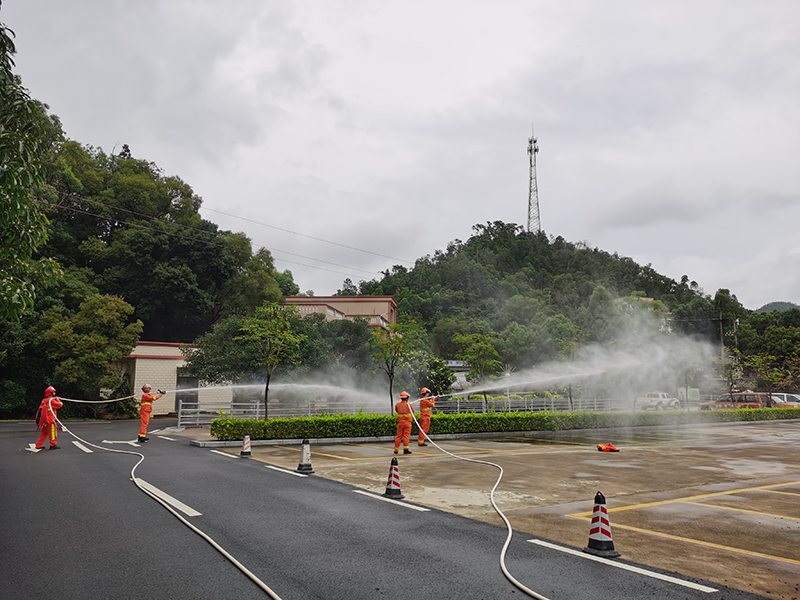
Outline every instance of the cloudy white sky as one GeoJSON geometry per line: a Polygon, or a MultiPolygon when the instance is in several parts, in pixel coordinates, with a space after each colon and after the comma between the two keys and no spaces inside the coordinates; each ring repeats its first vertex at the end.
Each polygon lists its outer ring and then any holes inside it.
{"type": "Polygon", "coordinates": [[[50,105],[71,139],[110,150],[126,142],[135,157],[150,160],[187,181],[204,200],[203,216],[226,229],[246,232],[256,245],[272,249],[278,269],[291,269],[300,288],[321,295],[336,292],[346,276],[357,282],[403,261],[409,263],[472,233],[472,225],[496,220],[527,224],[528,141],[533,123],[539,141],[538,170],[542,230],[631,258],[677,280],[685,273],[709,294],[727,287],[751,310],[771,301],[800,301],[800,4],[795,0],[672,0],[668,2],[561,0],[431,1],[145,0],[4,0],[0,19],[17,33],[17,71],[34,96],[50,105]]]}

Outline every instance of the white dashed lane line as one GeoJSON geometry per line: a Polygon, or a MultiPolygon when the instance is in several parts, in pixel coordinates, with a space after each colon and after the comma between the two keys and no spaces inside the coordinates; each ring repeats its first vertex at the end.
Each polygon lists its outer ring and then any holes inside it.
{"type": "Polygon", "coordinates": [[[239,457],[235,455],[228,453],[212,449],[210,452],[223,456],[230,458],[234,458],[238,459],[239,457]]]}
{"type": "Polygon", "coordinates": [[[201,513],[193,509],[187,505],[152,485],[140,478],[136,478],[136,480],[140,486],[170,505],[190,517],[201,516],[201,513]]]}
{"type": "Polygon", "coordinates": [[[605,564],[614,567],[686,587],[707,593],[717,592],[717,589],[666,575],[608,559],[584,553],[580,551],[540,540],[533,539],[528,542],[573,555],[582,558],[605,564]]]}
{"type": "Polygon", "coordinates": [[[74,440],[71,442],[85,453],[93,453],[93,450],[90,449],[79,442],[74,440]]]}

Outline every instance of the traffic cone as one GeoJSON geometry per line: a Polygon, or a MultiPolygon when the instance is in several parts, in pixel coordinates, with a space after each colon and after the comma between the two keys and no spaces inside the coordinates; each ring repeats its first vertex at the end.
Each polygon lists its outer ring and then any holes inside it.
{"type": "Polygon", "coordinates": [[[247,457],[251,456],[251,450],[250,435],[245,433],[243,440],[242,450],[241,448],[240,456],[247,457]]]}
{"type": "Polygon", "coordinates": [[[603,557],[612,558],[619,557],[620,553],[615,550],[612,538],[611,529],[606,506],[606,501],[602,493],[598,491],[595,497],[588,546],[583,549],[584,552],[603,557]]]}
{"type": "Polygon", "coordinates": [[[296,472],[304,474],[310,474],[314,473],[314,472],[311,466],[310,451],[310,444],[308,439],[303,439],[302,444],[301,456],[299,464],[296,472]]]}
{"type": "Polygon", "coordinates": [[[402,499],[405,497],[401,494],[399,468],[397,458],[393,456],[385,493],[383,495],[389,498],[396,499],[402,499]]]}

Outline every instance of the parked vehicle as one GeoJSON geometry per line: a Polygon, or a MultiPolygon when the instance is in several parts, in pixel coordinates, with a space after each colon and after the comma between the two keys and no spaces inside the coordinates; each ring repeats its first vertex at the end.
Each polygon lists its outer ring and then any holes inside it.
{"type": "Polygon", "coordinates": [[[733,392],[719,396],[716,400],[707,402],[700,404],[700,410],[707,410],[730,409],[749,408],[784,408],[798,406],[793,402],[787,402],[781,396],[787,396],[784,394],[771,394],[763,392],[744,391],[746,392],[733,392]]]}
{"type": "Polygon", "coordinates": [[[771,395],[774,400],[778,403],[784,404],[788,406],[800,407],[800,394],[784,393],[772,393],[771,395]]]}
{"type": "Polygon", "coordinates": [[[646,410],[672,410],[679,409],[681,406],[680,401],[667,393],[657,392],[650,392],[646,396],[642,401],[641,409],[646,410]]]}

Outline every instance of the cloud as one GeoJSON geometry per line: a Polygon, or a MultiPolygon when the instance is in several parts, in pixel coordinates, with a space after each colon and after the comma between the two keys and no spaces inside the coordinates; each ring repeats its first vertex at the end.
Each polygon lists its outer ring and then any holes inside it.
{"type": "MultiPolygon", "coordinates": [[[[108,149],[118,142],[190,183],[209,207],[411,261],[470,235],[472,224],[498,220],[523,224],[527,215],[528,175],[527,138],[534,123],[541,150],[537,158],[542,222],[545,232],[628,256],[676,279],[685,274],[709,291],[726,286],[748,305],[766,302],[771,292],[800,303],[800,280],[781,274],[796,238],[800,75],[795,65],[800,51],[800,5],[790,0],[756,4],[742,0],[654,3],[613,0],[609,2],[500,1],[489,7],[481,2],[376,4],[355,0],[308,3],[244,0],[225,6],[209,0],[75,1],[66,4],[28,0],[4,5],[3,18],[18,34],[18,70],[35,96],[50,104],[72,138],[108,149]]],[[[371,271],[390,268],[394,261],[347,250],[209,213],[224,229],[244,230],[258,243],[371,271]]],[[[276,253],[276,266],[293,270],[301,288],[329,294],[341,286],[344,275],[293,265],[276,253]]]]}

